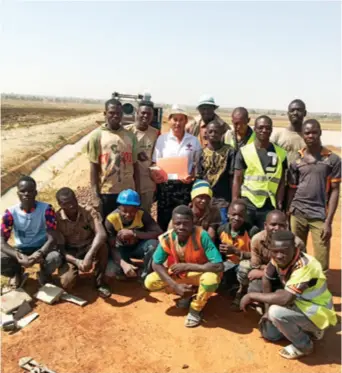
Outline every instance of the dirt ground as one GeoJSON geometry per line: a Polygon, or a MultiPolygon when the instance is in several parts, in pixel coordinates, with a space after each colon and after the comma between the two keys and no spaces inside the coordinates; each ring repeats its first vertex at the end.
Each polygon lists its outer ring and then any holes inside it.
{"type": "Polygon", "coordinates": [[[5,173],[11,168],[19,165],[30,158],[47,150],[63,140],[71,136],[81,130],[93,124],[97,121],[103,119],[103,114],[96,113],[79,117],[47,124],[42,124],[26,127],[13,128],[1,131],[1,163],[2,165],[1,174],[5,173]]]}
{"type": "MultiPolygon", "coordinates": [[[[225,373],[254,372],[258,373],[291,372],[325,373],[340,372],[341,352],[341,227],[340,210],[334,219],[331,258],[331,272],[329,276],[329,286],[334,296],[334,304],[339,316],[338,324],[327,331],[324,339],[315,344],[315,353],[298,361],[288,361],[278,356],[278,351],[286,342],[274,344],[266,342],[261,338],[257,328],[259,316],[251,310],[247,314],[231,312],[229,308],[232,298],[228,296],[216,295],[209,301],[204,313],[205,321],[202,326],[195,329],[188,329],[184,327],[185,312],[176,308],[174,303],[175,295],[160,293],[150,294],[134,281],[120,282],[114,280],[110,282],[113,294],[109,300],[100,299],[92,287],[92,277],[83,276],[75,289],[74,294],[87,300],[89,304],[83,308],[63,302],[50,306],[38,301],[34,310],[39,313],[39,318],[23,330],[11,335],[2,332],[2,372],[7,373],[15,373],[20,371],[16,365],[20,357],[30,356],[47,365],[58,373],[64,373],[165,372],[177,373],[183,371],[198,373],[206,372],[225,373]]],[[[55,191],[59,188],[67,185],[75,188],[82,201],[88,200],[89,194],[87,190],[89,176],[88,162],[84,153],[67,165],[63,172],[52,181],[49,187],[40,193],[39,198],[52,203],[55,191]]],[[[30,278],[26,286],[28,292],[33,295],[38,287],[37,281],[30,278]]],[[[312,246],[309,242],[308,251],[312,251],[312,246]]]]}

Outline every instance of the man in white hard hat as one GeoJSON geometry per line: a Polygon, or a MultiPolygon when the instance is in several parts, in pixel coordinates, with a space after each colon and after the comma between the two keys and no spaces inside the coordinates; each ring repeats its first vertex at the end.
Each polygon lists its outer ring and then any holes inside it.
{"type": "Polygon", "coordinates": [[[195,136],[198,137],[202,147],[205,147],[207,144],[206,133],[206,129],[207,125],[211,122],[217,122],[224,127],[224,134],[231,127],[221,118],[214,112],[219,106],[215,102],[214,97],[207,95],[201,95],[197,108],[199,115],[189,122],[186,127],[186,131],[195,136]]]}

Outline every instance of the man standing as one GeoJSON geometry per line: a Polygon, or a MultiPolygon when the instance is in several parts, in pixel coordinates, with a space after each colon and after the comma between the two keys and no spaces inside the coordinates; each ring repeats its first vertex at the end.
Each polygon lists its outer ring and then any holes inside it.
{"type": "Polygon", "coordinates": [[[156,188],[156,184],[151,178],[149,168],[152,163],[152,155],[159,132],[157,129],[151,126],[153,118],[153,103],[150,101],[142,101],[139,105],[137,123],[126,126],[125,128],[137,136],[137,163],[139,170],[139,176],[141,207],[145,210],[150,213],[156,188]]]}
{"type": "Polygon", "coordinates": [[[122,108],[122,104],[117,99],[110,99],[105,104],[105,124],[90,137],[87,147],[88,156],[90,163],[90,173],[91,185],[95,201],[94,205],[98,206],[103,216],[103,220],[117,206],[116,202],[118,194],[125,188],[135,188],[139,193],[139,170],[137,166],[137,143],[136,136],[122,127],[121,122],[123,113],[122,108]]]}
{"type": "Polygon", "coordinates": [[[40,263],[40,271],[38,275],[40,284],[43,285],[52,280],[52,274],[62,263],[61,255],[56,250],[56,215],[51,205],[36,200],[37,193],[37,189],[35,180],[29,176],[22,176],[17,185],[20,203],[8,208],[2,218],[1,231],[1,274],[10,278],[9,286],[15,288],[19,287],[23,279],[24,268],[32,267],[36,263],[40,263]],[[14,246],[7,244],[13,230],[14,236],[14,246]]]}
{"type": "Polygon", "coordinates": [[[291,216],[291,230],[306,243],[309,231],[311,232],[313,240],[314,254],[315,258],[320,262],[324,271],[328,270],[329,266],[329,261],[330,241],[332,233],[332,223],[338,205],[341,177],[341,158],[321,145],[321,127],[319,122],[314,119],[306,121],[303,125],[303,136],[306,146],[299,152],[296,160],[291,163],[289,171],[289,189],[288,193],[289,209],[291,216]]]}
{"type": "Polygon", "coordinates": [[[228,130],[225,135],[224,140],[225,144],[232,146],[236,152],[243,146],[252,143],[255,139],[255,134],[252,128],[248,125],[250,121],[249,114],[246,108],[242,107],[238,107],[233,110],[232,115],[232,122],[235,130],[228,130]]]}
{"type": "Polygon", "coordinates": [[[198,138],[200,142],[202,147],[206,147],[208,140],[207,142],[206,126],[211,122],[217,122],[223,127],[224,133],[230,128],[228,124],[215,113],[215,111],[219,106],[215,104],[215,101],[213,97],[206,95],[202,95],[199,101],[197,108],[199,115],[189,122],[186,127],[186,131],[198,138]]]}
{"type": "Polygon", "coordinates": [[[193,213],[190,207],[184,205],[180,205],[174,209],[172,217],[173,221],[173,229],[167,232],[160,237],[160,242],[153,256],[153,261],[152,266],[155,272],[148,275],[145,280],[145,287],[150,291],[159,291],[169,286],[174,292],[182,297],[178,302],[178,306],[184,308],[190,307],[188,315],[185,324],[186,327],[194,327],[199,325],[202,319],[201,313],[211,295],[215,292],[220,282],[220,274],[223,270],[222,257],[206,231],[199,227],[195,227],[193,223],[193,213]],[[198,287],[197,295],[192,299],[192,286],[198,287]],[[168,261],[168,269],[163,265],[166,260],[168,261]]]}
{"type": "Polygon", "coordinates": [[[275,132],[272,134],[271,139],[272,142],[286,150],[288,163],[289,164],[294,161],[297,155],[298,151],[304,147],[305,145],[302,135],[302,127],[304,119],[307,113],[305,104],[302,100],[296,99],[289,104],[288,109],[288,116],[290,123],[288,127],[275,132]]]}
{"type": "Polygon", "coordinates": [[[265,303],[266,307],[266,312],[260,321],[259,328],[263,337],[271,341],[277,341],[285,337],[292,343],[279,351],[281,356],[287,359],[296,359],[309,354],[313,352],[313,340],[323,339],[324,330],[331,325],[336,325],[337,320],[333,305],[332,295],[327,288],[326,278],[318,261],[314,258],[296,249],[293,232],[287,231],[279,231],[272,234],[271,247],[271,262],[267,265],[263,279],[263,285],[264,293],[249,293],[242,298],[240,305],[241,309],[245,311],[247,306],[253,302],[265,303]],[[270,279],[278,277],[285,288],[272,293],[270,279]]]}
{"type": "Polygon", "coordinates": [[[240,197],[244,198],[247,204],[247,213],[250,224],[255,225],[261,230],[263,229],[265,220],[268,213],[275,208],[282,209],[284,194],[284,184],[285,186],[284,173],[287,168],[286,151],[269,141],[273,124],[271,119],[267,116],[259,116],[255,121],[255,129],[256,138],[253,143],[243,146],[238,152],[236,156],[233,186],[233,200],[240,197]]]}
{"type": "Polygon", "coordinates": [[[106,233],[103,227],[99,213],[93,207],[84,206],[80,206],[72,189],[65,187],[57,191],[56,198],[60,208],[57,212],[57,228],[59,235],[59,243],[60,251],[64,254],[65,262],[59,273],[62,287],[68,291],[72,289],[76,282],[79,272],[87,272],[91,270],[93,263],[95,264],[95,273],[96,287],[100,296],[107,299],[111,294],[109,289],[104,283],[104,278],[108,260],[108,251],[106,243],[106,233]]]}

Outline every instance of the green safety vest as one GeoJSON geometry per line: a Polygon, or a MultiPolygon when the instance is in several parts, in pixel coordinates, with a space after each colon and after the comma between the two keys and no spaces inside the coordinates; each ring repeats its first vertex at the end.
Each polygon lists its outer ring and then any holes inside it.
{"type": "Polygon", "coordinates": [[[283,162],[286,157],[286,151],[277,145],[273,144],[278,158],[276,170],[274,173],[265,173],[256,150],[254,142],[244,146],[240,149],[245,162],[247,166],[247,168],[244,173],[244,179],[243,184],[241,187],[241,196],[249,199],[257,208],[261,208],[265,203],[267,198],[270,198],[273,207],[276,208],[276,195],[282,175],[283,169],[283,162]]]}
{"type": "MultiPolygon", "coordinates": [[[[224,143],[231,146],[235,149],[236,147],[236,143],[234,133],[232,130],[228,130],[225,135],[224,138],[224,143]]],[[[243,146],[250,144],[254,142],[255,138],[255,132],[253,131],[250,137],[247,142],[248,143],[243,146]]]]}
{"type": "Polygon", "coordinates": [[[316,285],[305,290],[303,293],[296,296],[295,305],[321,330],[326,328],[330,325],[336,325],[337,321],[336,313],[335,313],[333,305],[332,296],[327,287],[326,279],[321,266],[317,259],[309,255],[304,254],[309,260],[308,264],[294,271],[290,278],[286,283],[286,286],[298,284],[303,282],[307,282],[313,279],[317,279],[316,285]]]}

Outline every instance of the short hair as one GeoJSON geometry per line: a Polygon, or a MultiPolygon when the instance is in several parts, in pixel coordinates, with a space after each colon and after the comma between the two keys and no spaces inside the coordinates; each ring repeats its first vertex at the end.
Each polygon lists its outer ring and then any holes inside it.
{"type": "Polygon", "coordinates": [[[246,200],[244,200],[240,198],[241,199],[237,199],[233,201],[232,201],[229,207],[229,209],[234,206],[238,205],[244,207],[244,209],[247,209],[247,205],[245,201],[246,200]]]}
{"type": "Polygon", "coordinates": [[[149,107],[153,109],[154,107],[154,103],[152,101],[142,100],[141,102],[140,100],[139,106],[138,104],[139,108],[144,106],[149,107]]]}
{"type": "Polygon", "coordinates": [[[210,127],[209,126],[209,125],[213,125],[217,127],[218,127],[218,129],[222,132],[224,132],[226,128],[225,129],[225,124],[223,122],[219,122],[214,120],[212,121],[211,121],[207,124],[206,128],[210,127]]]}
{"type": "Polygon", "coordinates": [[[17,186],[18,187],[21,182],[28,182],[33,184],[36,189],[37,187],[36,181],[30,176],[24,175],[23,176],[22,175],[18,181],[17,186]]]}
{"type": "Polygon", "coordinates": [[[279,210],[276,209],[271,211],[267,214],[266,218],[266,222],[271,216],[276,215],[280,216],[285,220],[286,220],[286,216],[285,213],[279,210]]]}
{"type": "Polygon", "coordinates": [[[112,98],[112,99],[107,100],[105,103],[105,110],[107,111],[109,106],[111,105],[114,106],[118,106],[122,107],[122,103],[117,99],[112,98]]]}
{"type": "Polygon", "coordinates": [[[65,198],[69,198],[74,197],[76,198],[76,196],[74,192],[71,188],[67,187],[62,187],[64,188],[59,189],[56,194],[56,199],[59,200],[63,197],[65,198]]]}
{"type": "Polygon", "coordinates": [[[290,106],[296,103],[304,107],[305,111],[306,109],[306,104],[300,99],[296,99],[292,100],[288,106],[288,111],[290,107],[290,106]]]}
{"type": "Polygon", "coordinates": [[[262,119],[263,119],[268,122],[271,126],[273,126],[273,122],[271,118],[269,116],[265,115],[260,115],[262,116],[258,116],[255,120],[255,125],[257,125],[258,121],[262,119]]]}
{"type": "Polygon", "coordinates": [[[287,230],[279,230],[281,231],[277,231],[272,234],[272,241],[290,241],[294,243],[295,241],[295,237],[293,233],[291,231],[287,230]]]}
{"type": "Polygon", "coordinates": [[[238,107],[234,109],[232,113],[232,115],[233,115],[238,112],[242,114],[243,117],[248,118],[249,118],[249,113],[247,109],[243,107],[238,107]]]}
{"type": "Polygon", "coordinates": [[[318,127],[321,131],[321,125],[319,121],[315,119],[310,119],[306,120],[303,124],[302,128],[304,128],[307,124],[311,124],[318,127]]]}
{"type": "Polygon", "coordinates": [[[193,219],[194,216],[193,215],[192,209],[188,206],[184,205],[179,205],[174,209],[172,213],[172,217],[174,217],[174,215],[180,215],[185,216],[191,219],[193,219]]]}

